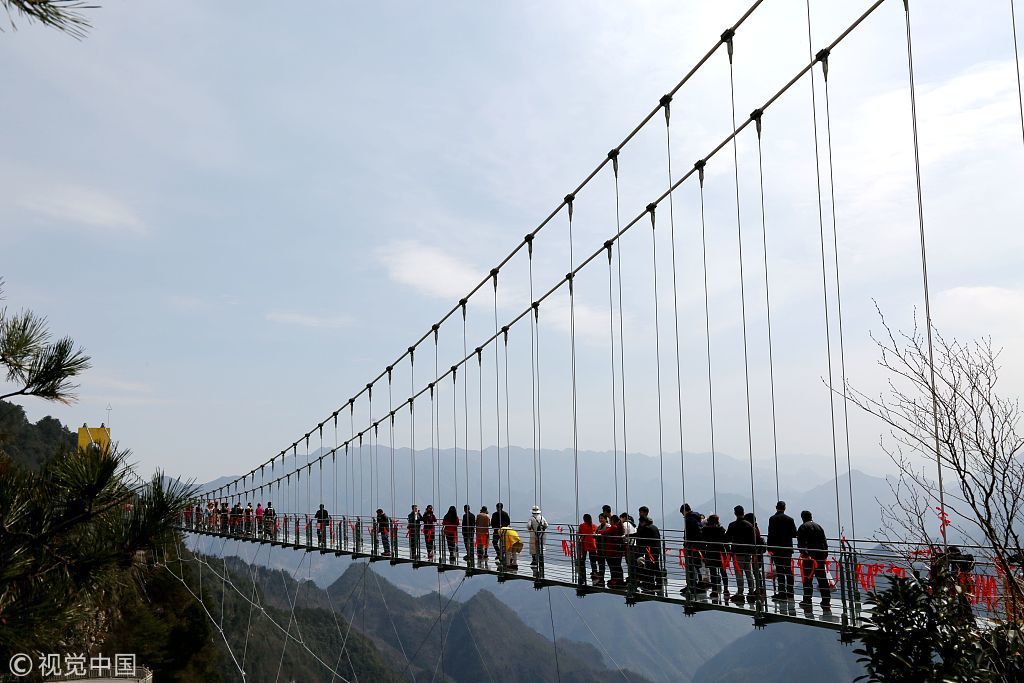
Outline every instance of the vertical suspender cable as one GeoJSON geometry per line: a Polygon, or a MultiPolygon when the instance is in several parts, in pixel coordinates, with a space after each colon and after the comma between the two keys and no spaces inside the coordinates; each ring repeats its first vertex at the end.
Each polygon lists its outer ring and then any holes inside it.
{"type": "Polygon", "coordinates": [[[497,492],[496,501],[501,501],[502,483],[501,452],[500,438],[501,430],[500,399],[500,376],[499,347],[497,339],[498,331],[497,293],[498,281],[498,269],[492,269],[491,273],[493,284],[494,339],[495,375],[496,442],[497,492]]]}
{"type": "Polygon", "coordinates": [[[332,453],[332,459],[334,482],[334,495],[333,508],[336,514],[340,514],[338,499],[338,490],[337,467],[336,455],[338,448],[337,421],[337,413],[333,414],[334,430],[334,440],[335,444],[332,453]]]}
{"type": "Polygon", "coordinates": [[[453,504],[457,504],[459,492],[457,471],[458,472],[458,406],[457,373],[458,365],[451,367],[453,386],[453,439],[454,444],[453,455],[453,471],[454,481],[453,504]]]}
{"type": "Polygon", "coordinates": [[[575,334],[575,320],[573,258],[573,236],[572,225],[573,205],[574,195],[567,195],[565,199],[567,207],[569,239],[570,270],[566,277],[568,284],[570,307],[571,374],[572,386],[573,455],[574,459],[575,514],[574,523],[580,523],[579,492],[579,467],[577,395],[575,334]]]}
{"type": "MultiPolygon", "coordinates": [[[[812,116],[815,150],[816,185],[819,221],[819,238],[821,258],[823,302],[827,356],[829,401],[835,483],[835,495],[837,522],[837,535],[842,536],[841,502],[839,488],[838,451],[835,418],[834,393],[832,385],[833,379],[831,329],[829,312],[826,257],[825,248],[825,233],[821,184],[821,171],[820,150],[818,134],[816,93],[814,83],[814,72],[812,68],[810,75],[812,102],[812,116]]],[[[846,582],[839,578],[844,628],[848,618],[846,594],[846,582]]],[[[813,55],[812,28],[810,10],[810,0],[806,1],[807,14],[808,40],[809,57],[813,55]]],[[[823,71],[827,71],[828,49],[819,51],[815,58],[822,63],[823,71]]]]}
{"type": "MultiPolygon", "coordinates": [[[[925,308],[933,416],[935,451],[938,479],[940,510],[942,519],[946,518],[943,483],[943,476],[940,451],[938,405],[933,343],[933,331],[931,315],[923,207],[922,187],[916,106],[915,82],[913,68],[913,59],[909,0],[904,0],[906,28],[909,82],[915,174],[923,289],[925,308]]],[[[940,527],[944,548],[947,543],[946,527],[943,523],[940,527]]]]}
{"type": "Polygon", "coordinates": [[[505,383],[505,399],[506,469],[506,489],[505,504],[508,511],[514,509],[511,497],[511,480],[510,463],[511,455],[510,422],[509,380],[508,361],[508,339],[509,327],[505,325],[502,329],[504,345],[505,383]]]}
{"type": "MultiPolygon", "coordinates": [[[[468,361],[467,361],[463,376],[464,448],[464,456],[466,480],[466,504],[469,504],[470,497],[469,450],[469,440],[468,391],[468,361]]],[[[467,333],[467,311],[466,309],[467,301],[465,298],[460,301],[460,305],[462,310],[463,334],[463,358],[468,358],[467,333]]]]}
{"type": "Polygon", "coordinates": [[[395,477],[394,426],[395,415],[394,411],[392,385],[393,373],[393,367],[388,365],[387,370],[390,426],[389,427],[390,451],[390,474],[391,496],[391,503],[392,517],[396,514],[397,510],[396,504],[395,477]]]}
{"type": "Polygon", "coordinates": [[[532,304],[534,321],[536,332],[536,371],[537,405],[536,415],[537,431],[537,505],[543,507],[543,456],[542,439],[541,379],[540,356],[539,302],[535,301],[532,304]]]}
{"type": "Polygon", "coordinates": [[[483,420],[483,400],[482,393],[483,389],[482,378],[483,373],[482,366],[482,348],[478,346],[475,350],[478,362],[478,401],[479,453],[480,475],[480,500],[482,506],[484,499],[483,491],[484,473],[483,420]]]}
{"type": "Polygon", "coordinates": [[[415,382],[414,356],[415,348],[411,346],[409,350],[410,360],[410,391],[409,408],[410,430],[410,460],[411,482],[411,499],[414,503],[416,499],[416,462],[415,439],[415,415],[414,408],[415,382]]]}
{"type": "MultiPolygon", "coordinates": [[[[816,185],[818,201],[819,232],[821,256],[823,303],[825,328],[827,365],[829,376],[829,402],[834,466],[837,521],[837,533],[841,532],[842,525],[838,475],[838,451],[835,420],[834,395],[832,389],[832,360],[831,327],[828,302],[827,271],[825,251],[825,234],[822,196],[821,191],[821,165],[819,147],[815,82],[813,69],[810,74],[810,82],[812,101],[812,118],[815,153],[816,185]]],[[[808,54],[813,57],[812,27],[810,9],[810,0],[806,0],[808,36],[808,54]]],[[[827,52],[823,51],[819,53],[819,58],[827,58],[827,52]]]]}
{"type": "MultiPolygon", "coordinates": [[[[622,432],[623,454],[623,487],[625,507],[629,511],[628,458],[627,421],[626,409],[627,405],[624,358],[624,336],[622,276],[621,238],[615,240],[617,269],[619,334],[620,378],[620,390],[622,398],[622,432]]],[[[620,192],[619,187],[619,149],[608,153],[612,157],[615,194],[616,218],[616,235],[621,232],[620,192]]]]}
{"type": "MultiPolygon", "coordinates": [[[[431,387],[431,413],[432,447],[432,489],[431,494],[433,498],[432,503],[437,503],[440,490],[439,471],[440,473],[439,462],[440,440],[437,404],[434,399],[433,381],[431,387]]],[[[434,341],[434,375],[435,381],[439,374],[438,357],[439,325],[435,324],[432,328],[434,341]]]]}
{"type": "Polygon", "coordinates": [[[673,298],[677,390],[677,400],[679,428],[681,487],[682,502],[686,502],[684,436],[680,341],[676,249],[674,221],[674,201],[672,192],[673,182],[670,113],[670,106],[671,96],[667,95],[662,98],[664,102],[666,129],[666,148],[670,233],[673,298]]]}
{"type": "Polygon", "coordinates": [[[713,492],[713,507],[716,515],[718,511],[717,504],[717,473],[715,439],[714,408],[712,364],[710,334],[710,314],[708,284],[706,233],[705,202],[704,198],[705,160],[700,160],[695,165],[698,171],[700,203],[703,279],[705,314],[706,356],[707,362],[709,419],[712,468],[713,492]]]}
{"type": "Polygon", "coordinates": [[[838,254],[838,234],[835,204],[834,171],[831,136],[831,122],[827,58],[823,60],[824,76],[824,92],[826,135],[826,144],[828,159],[828,178],[829,182],[833,236],[833,255],[834,259],[839,353],[840,369],[843,385],[843,415],[845,444],[848,473],[848,487],[850,511],[850,538],[855,542],[857,538],[855,522],[855,514],[852,479],[852,467],[848,412],[848,398],[846,390],[847,377],[845,367],[845,350],[841,290],[841,281],[838,254]]]}
{"type": "Polygon", "coordinates": [[[1024,139],[1024,94],[1022,94],[1021,77],[1019,51],[1017,37],[1015,14],[1015,4],[1014,0],[1010,0],[1010,6],[1012,33],[1014,48],[1014,58],[1016,71],[1018,91],[1018,100],[1022,134],[1022,139],[1024,139]]]}
{"type": "Polygon", "coordinates": [[[652,261],[654,314],[657,405],[657,427],[659,462],[659,482],[661,493],[661,523],[666,525],[665,516],[664,465],[663,430],[662,419],[662,398],[660,352],[660,336],[658,292],[656,234],[655,226],[656,204],[651,203],[647,206],[652,228],[652,261]]]}
{"type": "Polygon", "coordinates": [[[611,363],[611,390],[613,445],[614,496],[615,514],[621,513],[618,496],[619,492],[618,459],[617,445],[618,443],[617,430],[618,416],[616,396],[616,374],[614,320],[614,313],[612,256],[612,240],[604,242],[607,251],[608,267],[609,320],[610,349],[611,363]]]}
{"type": "Polygon", "coordinates": [[[774,368],[770,297],[770,283],[768,263],[766,228],[766,217],[764,193],[763,155],[762,140],[762,110],[757,110],[750,115],[755,121],[758,143],[759,192],[761,212],[763,254],[764,258],[766,315],[769,364],[769,383],[771,407],[773,450],[776,496],[776,500],[781,499],[779,480],[778,451],[776,413],[774,382],[774,368]]]}
{"type": "MultiPolygon", "coordinates": [[[[738,165],[738,147],[737,136],[732,136],[732,145],[734,164],[734,179],[740,285],[742,331],[744,354],[745,397],[751,496],[751,513],[756,509],[754,472],[750,398],[749,357],[746,313],[743,244],[740,199],[738,165]]],[[[730,96],[733,129],[737,129],[735,99],[734,68],[734,50],[733,33],[731,29],[723,37],[726,42],[729,62],[730,96]]]]}
{"type": "MultiPolygon", "coordinates": [[[[535,505],[539,505],[538,484],[538,457],[537,412],[536,369],[536,318],[531,312],[530,317],[531,385],[532,451],[533,479],[533,500],[535,505]]],[[[527,235],[529,286],[529,294],[531,306],[534,300],[533,265],[533,240],[532,235],[527,235]]]]}

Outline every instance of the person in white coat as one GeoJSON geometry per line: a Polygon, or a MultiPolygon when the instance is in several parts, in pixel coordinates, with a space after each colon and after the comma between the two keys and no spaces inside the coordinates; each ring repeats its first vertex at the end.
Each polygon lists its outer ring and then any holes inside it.
{"type": "Polygon", "coordinates": [[[542,559],[543,551],[543,536],[548,527],[548,522],[543,516],[539,506],[534,505],[531,510],[531,516],[527,523],[527,529],[530,535],[530,540],[531,566],[538,566],[542,559]]]}

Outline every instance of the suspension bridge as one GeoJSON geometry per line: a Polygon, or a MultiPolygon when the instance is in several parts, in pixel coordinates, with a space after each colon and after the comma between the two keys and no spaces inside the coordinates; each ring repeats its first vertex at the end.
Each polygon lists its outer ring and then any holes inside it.
{"type": "MultiPolygon", "coordinates": [[[[928,570],[928,554],[919,547],[881,542],[856,529],[847,396],[845,347],[833,152],[829,65],[864,25],[898,21],[905,36],[907,141],[914,163],[904,170],[915,188],[920,261],[920,292],[930,350],[932,328],[918,126],[922,112],[916,99],[912,34],[912,2],[878,0],[866,5],[839,33],[820,41],[807,3],[807,60],[796,72],[777,75],[778,87],[749,113],[737,112],[734,63],[741,58],[743,32],[764,2],[758,0],[714,39],[709,49],[601,161],[461,299],[336,409],[244,474],[202,493],[179,526],[187,534],[448,572],[575,589],[579,596],[603,592],[621,597],[625,606],[651,600],[677,604],[690,616],[709,609],[747,615],[757,627],[783,621],[830,629],[852,639],[870,612],[863,596],[886,577],[928,570]],[[791,547],[730,548],[689,542],[684,530],[671,528],[679,503],[710,493],[710,507],[728,524],[732,511],[719,509],[719,479],[722,397],[717,394],[709,275],[726,266],[738,272],[743,389],[738,408],[749,475],[746,511],[771,509],[780,496],[770,261],[772,220],[765,207],[765,174],[785,174],[785,160],[763,154],[779,102],[796,100],[810,112],[811,125],[795,143],[813,146],[815,186],[807,194],[815,206],[819,254],[822,373],[828,380],[806,389],[828,405],[835,507],[815,516],[830,532],[826,557],[806,563],[791,547]],[[616,582],[584,565],[580,552],[602,538],[579,529],[582,513],[595,510],[580,447],[581,413],[602,412],[611,432],[610,467],[601,469],[601,491],[616,514],[646,505],[661,527],[656,538],[625,539],[622,544],[623,578],[616,582]],[[688,84],[711,65],[725,63],[729,132],[684,160],[673,145],[673,106],[686,101],[688,84]],[[662,190],[631,213],[622,208],[620,176],[630,168],[631,144],[642,134],[663,137],[662,190]],[[633,342],[623,288],[648,288],[654,347],[651,377],[631,373],[625,347],[633,342]],[[730,579],[742,578],[736,555],[754,555],[754,580],[743,600],[692,588],[686,566],[706,566],[717,552],[730,579]],[[636,489],[636,464],[628,446],[642,416],[632,410],[637,392],[653,398],[654,411],[642,417],[656,428],[659,491],[646,480],[636,489]],[[548,423],[547,400],[562,374],[569,380],[559,391],[573,440],[565,468],[553,469],[542,447],[548,423]],[[787,558],[799,590],[803,574],[824,565],[832,601],[799,604],[779,586],[779,556],[787,558]],[[581,244],[578,235],[579,205],[600,193],[615,208],[607,240],[581,244]],[[680,296],[703,300],[701,356],[681,353],[681,325],[693,329],[696,321],[680,319],[680,296]],[[699,291],[681,292],[677,238],[685,231],[695,240],[699,291]],[[683,409],[700,410],[711,452],[694,460],[686,447],[683,409]],[[581,363],[580,314],[586,314],[589,337],[598,325],[604,329],[604,368],[581,363]],[[508,273],[517,269],[527,277],[528,302],[509,317],[499,303],[508,273]],[[463,523],[463,516],[500,501],[510,520],[481,530],[463,523]],[[758,357],[767,358],[767,391],[757,390],[751,381],[754,324],[764,325],[758,357]],[[728,264],[716,263],[706,247],[711,230],[735,235],[728,264]],[[545,258],[565,263],[565,274],[554,281],[535,281],[535,262],[543,249],[545,258]],[[771,422],[767,438],[754,437],[752,402],[767,402],[771,422]],[[533,505],[560,511],[539,534],[529,523],[533,505]],[[685,385],[683,366],[696,363],[706,376],[697,391],[685,385]],[[623,259],[642,264],[649,281],[624,281],[623,259]],[[755,451],[774,458],[774,478],[755,475],[755,451]],[[232,512],[233,505],[272,500],[275,513],[232,512]],[[741,201],[741,176],[758,178],[753,208],[741,201]],[[514,530],[525,546],[522,567],[507,550],[508,531],[514,530]],[[684,217],[678,199],[684,190],[694,193],[699,212],[684,217]],[[434,506],[437,520],[407,517],[411,504],[434,506]],[[474,313],[487,317],[487,333],[471,338],[469,320],[474,313]],[[429,492],[421,458],[425,424],[429,424],[429,492]],[[740,142],[756,150],[754,169],[741,169],[740,142]],[[604,310],[579,304],[583,288],[598,292],[604,310]],[[531,433],[530,444],[512,444],[512,420],[531,433]],[[732,219],[709,221],[711,196],[732,219]],[[711,491],[696,491],[692,482],[710,472],[711,491]],[[458,516],[455,524],[441,518],[450,505],[458,516]],[[557,232],[558,242],[539,239],[557,232]]],[[[999,611],[1001,586],[992,565],[980,560],[975,570],[975,610],[982,616],[999,611]]],[[[1010,12],[1006,18],[1016,51],[1015,21],[1010,12]]],[[[945,501],[939,500],[939,519],[946,519],[945,501]]]]}

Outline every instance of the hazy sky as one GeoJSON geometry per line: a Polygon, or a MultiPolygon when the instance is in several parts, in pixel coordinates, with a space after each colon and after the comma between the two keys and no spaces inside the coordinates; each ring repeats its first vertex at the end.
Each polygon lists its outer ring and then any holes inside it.
{"type": "MultiPolygon", "coordinates": [[[[94,358],[74,406],[23,401],[32,419],[53,413],[71,425],[103,422],[109,404],[114,435],[144,466],[205,479],[246,470],[286,447],[345,402],[420,336],[550,212],[746,9],[746,2],[317,3],[296,11],[283,7],[183,1],[172,3],[111,2],[91,13],[95,27],[81,43],[41,26],[22,25],[0,36],[6,103],[0,148],[0,227],[7,306],[44,312],[56,334],[72,334],[94,358]]],[[[926,223],[935,324],[948,335],[991,335],[1004,350],[1004,391],[1018,396],[1024,383],[1021,201],[1024,157],[1008,4],[937,1],[913,4],[926,223]]],[[[869,391],[883,386],[868,332],[879,328],[874,300],[897,327],[907,328],[922,299],[902,2],[889,0],[832,54],[829,88],[846,371],[851,380],[869,391]]],[[[764,116],[765,211],[779,451],[831,459],[818,216],[809,80],[803,79],[764,116]]],[[[682,391],[677,393],[670,231],[667,204],[658,210],[657,242],[664,448],[679,451],[679,393],[687,451],[710,449],[700,212],[696,182],[687,181],[673,197],[682,391]]],[[[729,147],[708,164],[705,207],[716,448],[741,458],[748,455],[733,162],[729,147]]],[[[658,452],[651,226],[645,221],[622,239],[628,448],[658,452]]],[[[772,457],[757,137],[748,129],[738,149],[754,458],[772,457]]],[[[802,1],[766,0],[735,38],[736,110],[741,121],[807,62],[807,24],[802,1]]],[[[612,449],[607,261],[601,257],[578,277],[576,291],[580,447],[612,449]]],[[[671,154],[677,178],[731,131],[728,63],[722,50],[673,101],[671,154]]],[[[541,308],[542,432],[546,448],[572,446],[567,299],[560,293],[541,308]]],[[[660,114],[621,153],[622,220],[636,215],[666,188],[665,122],[660,114]]],[[[577,262],[615,232],[613,176],[605,168],[576,199],[572,243],[577,262]]],[[[512,442],[531,444],[529,326],[519,325],[509,335],[512,442]]],[[[545,291],[569,270],[568,237],[564,211],[536,239],[535,291],[545,291]]],[[[527,262],[523,252],[501,272],[497,306],[501,325],[529,305],[527,262]]],[[[825,46],[870,3],[812,2],[814,49],[825,46]]],[[[877,423],[850,413],[853,467],[884,470],[877,423]]],[[[494,296],[487,287],[469,304],[469,349],[494,331],[494,296]]],[[[484,354],[485,444],[496,441],[493,355],[484,354]]],[[[439,332],[440,368],[448,368],[463,345],[457,317],[439,332]]],[[[452,386],[443,384],[440,442],[452,444],[452,386]]],[[[430,340],[417,350],[415,383],[423,386],[434,367],[430,340]]],[[[478,442],[476,364],[470,365],[470,444],[478,442]]],[[[418,403],[417,448],[430,444],[429,407],[418,403]]],[[[409,396],[409,363],[395,371],[395,404],[409,396]]],[[[374,418],[388,405],[386,383],[374,393],[374,418]]],[[[826,165],[823,183],[826,233],[832,230],[826,165]]],[[[396,425],[397,442],[408,443],[408,413],[396,425]]],[[[829,292],[836,291],[829,238],[829,292]]],[[[367,406],[360,404],[353,422],[366,423],[367,406]]]]}

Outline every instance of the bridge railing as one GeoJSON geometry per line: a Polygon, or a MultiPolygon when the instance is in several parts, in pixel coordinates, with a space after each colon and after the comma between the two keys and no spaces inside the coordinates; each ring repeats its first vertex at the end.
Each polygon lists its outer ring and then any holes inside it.
{"type": "Polygon", "coordinates": [[[770,599],[798,598],[810,582],[817,597],[823,588],[831,593],[832,606],[850,613],[862,614],[867,593],[884,588],[892,579],[916,574],[927,580],[940,566],[949,574],[946,584],[978,617],[1018,618],[1018,612],[1007,598],[1010,581],[1020,581],[1019,572],[1003,573],[985,548],[964,546],[970,554],[951,559],[940,547],[866,540],[828,539],[829,550],[802,554],[798,548],[687,541],[682,530],[664,529],[654,538],[597,533],[581,535],[578,524],[551,523],[541,533],[531,533],[526,522],[515,522],[505,529],[416,524],[368,515],[322,515],[271,511],[260,515],[219,510],[215,512],[182,515],[182,528],[243,539],[386,560],[519,575],[519,555],[535,580],[622,591],[628,594],[748,603],[757,607],[770,599]],[[742,578],[744,598],[738,601],[736,591],[742,578]]]}

